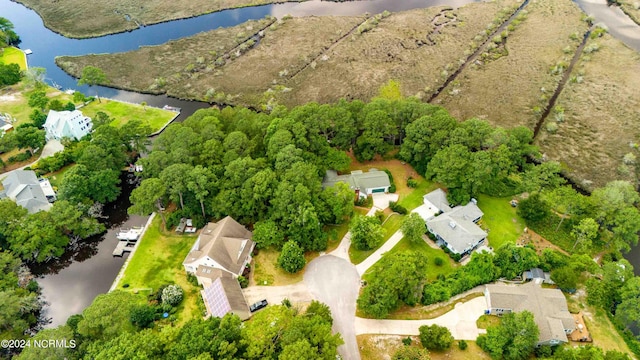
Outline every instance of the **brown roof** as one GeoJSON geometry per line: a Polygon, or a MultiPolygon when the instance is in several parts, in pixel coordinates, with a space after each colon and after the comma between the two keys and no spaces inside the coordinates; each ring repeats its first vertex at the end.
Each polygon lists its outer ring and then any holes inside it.
{"type": "Polygon", "coordinates": [[[219,277],[208,287],[201,291],[202,296],[209,315],[217,317],[221,317],[230,312],[239,316],[242,320],[246,320],[250,316],[249,309],[239,284],[237,280],[229,277],[219,277]]]}
{"type": "Polygon", "coordinates": [[[520,286],[500,284],[495,284],[487,285],[489,307],[494,308],[509,309],[514,312],[529,311],[534,314],[534,319],[540,331],[539,343],[555,340],[566,342],[568,341],[564,329],[571,329],[575,328],[574,320],[568,309],[566,299],[559,289],[542,288],[537,284],[530,282],[520,286]]]}
{"type": "Polygon", "coordinates": [[[196,242],[197,246],[188,254],[184,262],[186,264],[192,263],[201,258],[208,256],[230,272],[237,274],[241,273],[243,264],[253,248],[255,243],[251,239],[252,233],[232,218],[228,216],[216,223],[209,223],[202,229],[201,233],[196,242]]]}

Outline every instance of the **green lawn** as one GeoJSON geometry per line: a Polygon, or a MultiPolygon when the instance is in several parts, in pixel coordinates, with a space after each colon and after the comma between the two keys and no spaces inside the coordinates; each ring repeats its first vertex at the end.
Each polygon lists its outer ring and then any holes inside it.
{"type": "Polygon", "coordinates": [[[523,232],[525,225],[524,221],[516,214],[516,209],[510,206],[510,202],[511,198],[498,198],[481,195],[478,198],[478,205],[484,213],[481,223],[482,228],[489,230],[488,235],[489,244],[495,249],[499,248],[503,243],[516,243],[516,240],[520,237],[523,232]]]}
{"type": "Polygon", "coordinates": [[[121,126],[130,120],[135,119],[141,120],[149,124],[153,132],[160,130],[165,124],[175,117],[176,113],[161,109],[116,101],[101,98],[101,102],[94,101],[81,109],[84,115],[94,118],[97,112],[102,111],[115,120],[111,124],[117,127],[121,126]]]}
{"type": "MultiPolygon", "coordinates": [[[[452,260],[443,250],[432,248],[423,241],[417,242],[412,242],[405,238],[404,238],[386,254],[382,257],[392,254],[405,251],[419,252],[425,255],[427,259],[427,269],[426,278],[428,281],[432,281],[436,279],[438,275],[448,275],[459,265],[452,260]],[[435,258],[442,258],[444,261],[443,265],[439,266],[435,266],[435,258]]],[[[376,272],[380,262],[378,262],[371,267],[364,276],[369,279],[376,272]]]]}
{"type": "Polygon", "coordinates": [[[434,190],[439,187],[437,184],[420,177],[415,179],[418,181],[418,185],[412,192],[405,196],[400,196],[398,203],[409,211],[414,209],[423,204],[423,197],[428,193],[434,190]]]}
{"type": "Polygon", "coordinates": [[[15,63],[19,65],[21,70],[26,70],[27,68],[26,56],[21,50],[14,47],[8,47],[3,49],[0,53],[0,62],[6,64],[15,63]]]}
{"type": "MultiPolygon", "coordinates": [[[[328,235],[328,244],[326,252],[330,252],[337,248],[345,235],[349,231],[350,221],[346,221],[341,224],[337,225],[325,225],[323,229],[328,235]]],[[[358,214],[363,216],[367,214],[368,210],[363,208],[356,207],[354,210],[354,215],[358,214]]]]}
{"type": "Polygon", "coordinates": [[[383,224],[382,226],[385,231],[385,235],[382,242],[378,246],[373,249],[369,250],[357,250],[352,244],[349,250],[349,254],[351,262],[356,265],[360,263],[373,253],[389,239],[394,233],[400,229],[404,216],[396,214],[391,214],[383,224]]]}
{"type": "Polygon", "coordinates": [[[186,273],[182,265],[183,261],[197,237],[178,235],[161,230],[162,224],[160,216],[156,216],[140,241],[137,249],[129,263],[124,275],[118,285],[119,289],[136,293],[143,297],[156,290],[162,285],[174,283],[182,287],[185,292],[185,298],[177,309],[178,323],[183,323],[191,319],[199,317],[197,303],[200,288],[193,285],[187,281],[186,273]],[[123,284],[128,284],[128,288],[123,288],[123,284]]]}
{"type": "Polygon", "coordinates": [[[49,180],[52,186],[52,187],[56,188],[60,185],[61,181],[63,178],[65,173],[73,167],[75,166],[75,163],[66,166],[54,172],[46,174],[45,175],[49,180]]]}

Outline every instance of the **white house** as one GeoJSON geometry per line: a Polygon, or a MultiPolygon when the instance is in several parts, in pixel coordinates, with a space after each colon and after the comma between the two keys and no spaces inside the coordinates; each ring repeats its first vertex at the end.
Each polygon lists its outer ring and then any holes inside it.
{"type": "Polygon", "coordinates": [[[430,213],[435,213],[437,216],[432,216],[425,219],[428,230],[436,237],[437,241],[441,245],[445,245],[452,253],[464,255],[469,253],[479,246],[487,238],[487,233],[476,224],[482,218],[483,213],[478,207],[474,200],[463,206],[458,206],[451,208],[446,197],[446,193],[441,189],[437,189],[432,192],[424,196],[423,200],[430,213]]]}
{"type": "Polygon", "coordinates": [[[370,169],[367,173],[360,170],[353,171],[349,174],[342,175],[338,175],[335,170],[327,170],[322,183],[323,188],[332,186],[339,182],[347,183],[353,191],[360,197],[365,197],[377,193],[385,193],[389,191],[390,185],[389,175],[386,172],[375,169],[370,169]]]}
{"type": "Polygon", "coordinates": [[[217,223],[208,223],[202,230],[200,234],[183,263],[185,270],[189,273],[195,274],[198,278],[198,282],[204,285],[211,283],[211,279],[213,274],[212,270],[217,269],[228,273],[235,277],[242,274],[246,265],[251,261],[251,253],[255,246],[255,242],[251,240],[253,234],[232,218],[228,216],[217,223]]]}
{"type": "Polygon", "coordinates": [[[78,140],[90,133],[92,128],[92,123],[90,118],[83,115],[81,111],[77,110],[71,111],[60,111],[50,110],[47,117],[44,127],[46,134],[48,140],[54,139],[59,140],[65,137],[78,140]]]}

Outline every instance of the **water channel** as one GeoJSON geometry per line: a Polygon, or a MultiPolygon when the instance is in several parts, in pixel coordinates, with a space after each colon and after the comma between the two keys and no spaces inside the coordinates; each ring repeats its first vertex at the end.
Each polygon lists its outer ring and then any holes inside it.
{"type": "MultiPolygon", "coordinates": [[[[315,0],[299,3],[287,3],[228,10],[187,19],[147,26],[133,31],[89,39],[69,39],[53,32],[45,27],[40,17],[32,10],[9,0],[0,0],[0,16],[7,18],[13,23],[22,40],[21,48],[33,50],[33,54],[29,56],[29,66],[46,67],[48,83],[59,85],[63,89],[76,89],[90,95],[96,91],[77,86],[77,80],[67,74],[55,65],[54,58],[61,55],[80,55],[92,53],[109,53],[135,50],[141,46],[156,45],[220,27],[233,26],[248,20],[261,18],[267,15],[281,17],[287,14],[294,16],[355,15],[379,13],[385,10],[399,11],[445,5],[456,7],[480,0],[381,0],[338,2],[330,2],[315,0]]],[[[146,222],[146,217],[129,217],[126,213],[131,188],[123,181],[122,196],[115,202],[106,206],[105,214],[110,216],[106,223],[109,231],[104,235],[91,239],[68,252],[60,259],[43,267],[34,269],[34,273],[38,274],[44,297],[50,304],[45,310],[45,315],[51,319],[50,326],[56,326],[65,322],[68,316],[81,312],[99,294],[107,291],[126,258],[113,258],[111,254],[116,242],[115,233],[119,227],[140,226],[146,222]]],[[[620,10],[607,7],[604,0],[576,0],[579,6],[598,21],[605,23],[612,34],[634,49],[640,51],[640,28],[629,20],[620,10]]],[[[151,106],[169,105],[182,108],[181,116],[176,120],[181,121],[198,109],[208,107],[206,103],[182,100],[162,95],[151,95],[103,87],[96,87],[101,96],[138,103],[145,101],[151,106]]],[[[640,247],[636,247],[631,258],[638,272],[640,268],[640,247]]]]}

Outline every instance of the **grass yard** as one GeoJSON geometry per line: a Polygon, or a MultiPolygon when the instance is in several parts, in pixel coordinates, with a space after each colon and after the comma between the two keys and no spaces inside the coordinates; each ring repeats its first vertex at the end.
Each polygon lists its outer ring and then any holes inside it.
{"type": "Polygon", "coordinates": [[[601,348],[605,351],[612,350],[616,350],[628,354],[632,354],[624,340],[602,309],[596,309],[590,306],[584,311],[584,315],[585,324],[593,340],[593,344],[601,348]]]}
{"type": "MultiPolygon", "coordinates": [[[[29,117],[33,109],[28,106],[28,95],[31,90],[26,88],[22,82],[11,87],[0,90],[0,113],[8,113],[17,121],[13,124],[15,128],[20,124],[31,121],[29,117]]],[[[61,101],[64,104],[72,100],[72,96],[58,90],[52,87],[47,86],[46,93],[50,100],[56,99],[61,101]]]]}
{"type": "MultiPolygon", "coordinates": [[[[373,360],[389,360],[399,348],[405,346],[401,341],[407,336],[366,334],[357,336],[357,342],[360,353],[362,359],[373,360]]],[[[486,360],[490,359],[489,355],[483,352],[476,343],[475,341],[467,341],[468,347],[466,350],[460,350],[458,346],[458,341],[455,341],[451,348],[447,351],[441,352],[430,351],[429,355],[432,360],[443,360],[447,359],[466,360],[486,360]]],[[[411,346],[421,347],[420,341],[417,336],[411,336],[413,341],[411,346]]]]}
{"type": "Polygon", "coordinates": [[[363,261],[372,254],[390,238],[394,233],[400,229],[404,216],[396,214],[391,214],[385,221],[382,226],[385,231],[385,235],[382,242],[378,246],[373,249],[369,250],[358,250],[352,245],[349,250],[349,254],[351,262],[357,265],[363,261]]]}
{"type": "Polygon", "coordinates": [[[42,17],[46,27],[67,37],[76,38],[86,38],[133,30],[141,26],[196,16],[228,9],[253,6],[290,1],[305,1],[303,0],[218,0],[214,1],[204,0],[177,0],[168,2],[163,0],[117,0],[96,2],[85,0],[70,0],[51,6],[48,0],[19,0],[19,2],[34,10],[42,17]],[[81,19],[84,21],[72,21],[68,19],[81,19]]]}
{"type": "MultiPolygon", "coordinates": [[[[253,257],[252,268],[252,272],[250,278],[250,285],[257,285],[274,286],[289,285],[302,281],[305,269],[304,268],[294,274],[289,273],[277,266],[277,260],[280,254],[279,250],[272,248],[258,250],[258,254],[253,257]]],[[[315,252],[306,252],[305,257],[307,263],[319,256],[319,253],[315,252]]]]}
{"type": "MultiPolygon", "coordinates": [[[[426,256],[427,262],[426,280],[431,281],[435,280],[438,275],[448,275],[459,265],[452,260],[442,249],[435,249],[427,245],[425,241],[414,243],[405,238],[404,238],[386,254],[382,257],[392,254],[406,251],[419,252],[426,256]],[[439,257],[445,262],[440,266],[435,266],[435,259],[439,257]]],[[[369,279],[373,277],[380,263],[380,261],[371,267],[366,273],[364,277],[369,279]]]]}
{"type": "Polygon", "coordinates": [[[160,217],[156,216],[141,239],[137,249],[129,263],[124,275],[118,285],[118,289],[126,291],[137,292],[141,297],[145,297],[153,291],[157,290],[161,285],[174,283],[182,287],[185,293],[184,301],[177,308],[178,324],[182,324],[192,319],[199,317],[197,301],[200,296],[200,287],[194,286],[187,281],[187,276],[182,264],[197,236],[183,236],[161,230],[162,222],[160,217]],[[123,284],[128,284],[128,288],[123,288],[123,284]]]}
{"type": "Polygon", "coordinates": [[[493,315],[482,315],[476,322],[477,325],[479,329],[486,329],[491,326],[499,325],[501,322],[501,318],[497,316],[493,315]]]}
{"type": "Polygon", "coordinates": [[[511,207],[510,202],[511,198],[498,198],[481,195],[478,198],[478,205],[484,213],[481,224],[484,229],[489,229],[488,234],[489,245],[495,249],[506,243],[516,243],[524,231],[525,225],[524,221],[516,214],[516,208],[511,207]]]}
{"type": "Polygon", "coordinates": [[[23,51],[17,48],[13,47],[6,47],[0,51],[0,63],[8,64],[13,63],[18,64],[23,71],[27,69],[27,65],[26,56],[23,51]]]}
{"type": "Polygon", "coordinates": [[[135,119],[141,120],[150,126],[153,133],[159,130],[176,116],[175,112],[147,106],[145,107],[138,104],[133,104],[107,99],[101,99],[102,102],[94,101],[81,109],[83,114],[92,118],[100,111],[105,113],[114,119],[110,124],[116,127],[120,127],[129,121],[135,119]]]}
{"type": "Polygon", "coordinates": [[[66,172],[75,166],[75,163],[66,166],[56,171],[51,173],[45,174],[45,177],[49,179],[50,183],[54,189],[55,190],[57,190],[57,188],[60,184],[66,172]]]}

